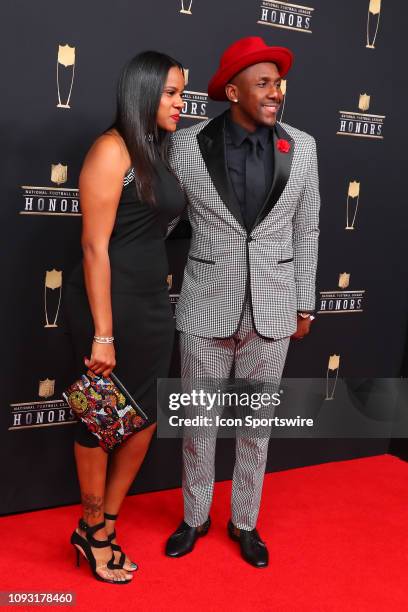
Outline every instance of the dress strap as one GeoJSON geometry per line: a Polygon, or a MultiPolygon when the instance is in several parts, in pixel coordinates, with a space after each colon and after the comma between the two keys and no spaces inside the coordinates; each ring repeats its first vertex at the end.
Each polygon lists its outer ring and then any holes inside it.
{"type": "Polygon", "coordinates": [[[131,167],[127,172],[123,180],[123,186],[125,187],[131,183],[135,178],[135,172],[133,167],[131,167]]]}

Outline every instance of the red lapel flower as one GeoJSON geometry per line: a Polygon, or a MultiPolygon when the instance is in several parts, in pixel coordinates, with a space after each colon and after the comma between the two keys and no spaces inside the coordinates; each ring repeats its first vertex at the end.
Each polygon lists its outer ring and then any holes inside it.
{"type": "Polygon", "coordinates": [[[287,140],[283,139],[278,139],[277,143],[277,147],[279,151],[283,153],[287,153],[290,151],[291,145],[287,140]]]}

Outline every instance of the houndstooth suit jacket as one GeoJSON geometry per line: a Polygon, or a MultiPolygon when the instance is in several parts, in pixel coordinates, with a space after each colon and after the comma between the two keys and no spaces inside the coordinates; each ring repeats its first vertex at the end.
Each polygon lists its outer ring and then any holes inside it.
{"type": "Polygon", "coordinates": [[[173,136],[170,151],[170,163],[183,187],[189,203],[188,214],[192,229],[192,238],[181,293],[176,312],[177,329],[205,337],[229,337],[238,329],[248,281],[252,299],[254,323],[259,334],[268,338],[280,339],[294,333],[297,326],[297,311],[313,311],[315,306],[315,281],[318,247],[318,220],[320,203],[315,138],[286,124],[277,123],[273,134],[275,163],[273,184],[259,215],[251,231],[247,232],[228,174],[225,158],[225,113],[215,118],[179,131],[173,136]],[[290,142],[290,152],[281,152],[276,145],[279,138],[290,142]]]}

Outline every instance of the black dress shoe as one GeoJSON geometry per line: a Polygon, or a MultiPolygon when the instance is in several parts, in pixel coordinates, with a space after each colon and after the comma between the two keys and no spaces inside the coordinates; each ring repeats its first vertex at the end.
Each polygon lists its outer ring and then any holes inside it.
{"type": "Polygon", "coordinates": [[[256,529],[251,531],[239,530],[239,535],[235,532],[235,528],[231,520],[228,522],[228,533],[231,539],[239,543],[242,558],[255,567],[260,568],[267,566],[269,558],[268,551],[265,544],[261,539],[256,529]]]}
{"type": "Polygon", "coordinates": [[[167,542],[165,552],[167,556],[177,558],[175,557],[180,557],[189,553],[193,550],[197,539],[206,535],[210,527],[211,521],[209,516],[205,523],[199,527],[191,527],[183,521],[176,530],[170,537],[167,542]]]}

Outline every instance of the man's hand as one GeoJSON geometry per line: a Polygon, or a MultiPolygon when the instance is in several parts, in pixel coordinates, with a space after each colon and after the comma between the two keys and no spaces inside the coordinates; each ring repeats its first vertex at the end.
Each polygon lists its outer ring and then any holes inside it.
{"type": "Polygon", "coordinates": [[[295,333],[291,336],[291,338],[296,339],[301,339],[305,337],[305,336],[309,334],[311,325],[313,320],[310,316],[307,318],[302,318],[298,313],[297,318],[297,329],[295,333]]]}

